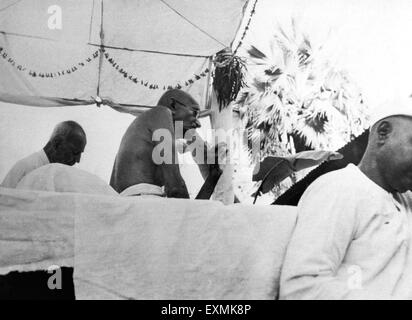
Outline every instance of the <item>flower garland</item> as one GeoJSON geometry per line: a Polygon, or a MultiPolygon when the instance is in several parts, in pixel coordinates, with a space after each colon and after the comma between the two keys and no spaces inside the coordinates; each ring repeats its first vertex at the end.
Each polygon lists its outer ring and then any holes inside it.
{"type": "Polygon", "coordinates": [[[249,19],[245,27],[244,31],[238,44],[233,52],[233,55],[236,55],[237,52],[240,47],[241,46],[249,28],[252,18],[256,11],[256,7],[258,0],[255,0],[254,4],[250,13],[249,19]]]}
{"type": "Polygon", "coordinates": [[[215,67],[213,81],[213,85],[219,105],[219,111],[228,106],[231,102],[236,100],[237,96],[241,89],[245,86],[244,73],[246,66],[244,59],[237,56],[228,48],[217,53],[214,61],[215,67]]]}
{"type": "MultiPolygon", "coordinates": [[[[45,72],[35,71],[17,63],[6,51],[3,47],[0,47],[0,58],[2,58],[18,70],[27,73],[30,77],[49,78],[57,78],[62,76],[69,75],[84,67],[89,63],[98,58],[101,53],[110,65],[127,79],[135,83],[146,87],[152,90],[156,90],[161,88],[161,86],[142,79],[139,79],[134,75],[120,66],[113,57],[110,56],[108,52],[106,52],[104,48],[97,50],[89,57],[68,68],[66,68],[60,71],[50,72],[45,72]]],[[[184,82],[184,85],[179,84],[173,85],[166,85],[162,86],[163,90],[167,90],[175,88],[180,89],[189,86],[201,78],[206,77],[209,72],[209,68],[207,68],[199,74],[195,74],[189,79],[184,82]]]]}
{"type": "MultiPolygon", "coordinates": [[[[138,79],[138,77],[134,75],[119,65],[113,57],[111,57],[109,53],[103,51],[105,59],[108,61],[111,66],[126,78],[136,84],[139,84],[148,88],[152,90],[156,90],[161,88],[159,85],[142,79],[138,79]]],[[[162,88],[163,90],[167,90],[175,88],[178,89],[189,86],[195,82],[195,81],[199,80],[204,77],[209,73],[209,69],[207,68],[199,74],[196,74],[191,78],[185,81],[183,85],[179,84],[175,85],[164,85],[162,88]]]]}
{"type": "Polygon", "coordinates": [[[234,51],[232,52],[231,48],[227,48],[220,51],[216,54],[214,60],[215,68],[213,76],[213,87],[215,91],[219,105],[219,111],[228,106],[231,102],[236,100],[238,94],[245,85],[245,79],[244,71],[246,68],[245,60],[237,56],[237,52],[241,45],[242,45],[250,25],[252,18],[256,11],[257,0],[255,0],[246,25],[242,35],[234,51]]]}
{"type": "Polygon", "coordinates": [[[52,72],[45,72],[35,71],[17,63],[6,51],[3,47],[0,47],[0,58],[2,58],[18,70],[22,72],[26,72],[29,76],[33,77],[48,78],[55,78],[71,74],[86,66],[89,62],[90,63],[99,56],[99,50],[96,50],[92,55],[78,63],[68,68],[64,68],[63,70],[52,72]]]}
{"type": "MultiPolygon", "coordinates": [[[[49,78],[55,78],[71,74],[84,67],[95,59],[99,57],[99,55],[104,53],[104,57],[110,64],[114,68],[126,78],[136,84],[139,84],[153,90],[161,89],[159,85],[154,83],[140,79],[123,68],[106,52],[104,48],[95,51],[93,55],[68,68],[59,71],[51,72],[45,72],[35,71],[17,63],[6,51],[3,47],[0,47],[0,57],[17,69],[19,72],[26,72],[30,77],[49,78]]],[[[243,63],[235,55],[242,44],[250,25],[252,17],[255,13],[255,10],[258,0],[255,0],[247,23],[243,33],[232,55],[232,60],[230,64],[234,64],[235,70],[243,68],[243,63]]],[[[183,85],[179,83],[175,85],[164,85],[162,90],[166,90],[175,88],[180,89],[184,87],[187,87],[208,74],[211,71],[207,68],[199,74],[194,74],[192,78],[186,80],[183,85]]],[[[241,78],[230,85],[229,95],[231,99],[235,98],[240,87],[244,86],[241,78]]],[[[222,98],[220,102],[220,107],[228,103],[227,98],[229,97],[222,98]]],[[[218,81],[215,81],[215,88],[218,81]]]]}

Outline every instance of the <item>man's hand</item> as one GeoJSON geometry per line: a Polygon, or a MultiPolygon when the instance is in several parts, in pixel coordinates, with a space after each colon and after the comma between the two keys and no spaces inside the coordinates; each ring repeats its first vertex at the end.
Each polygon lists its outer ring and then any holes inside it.
{"type": "Polygon", "coordinates": [[[221,164],[226,163],[226,158],[228,154],[228,151],[226,143],[219,143],[212,148],[214,149],[209,150],[207,159],[208,175],[203,185],[196,198],[197,199],[210,199],[218,182],[221,175],[222,175],[223,171],[220,166],[221,164]]]}
{"type": "Polygon", "coordinates": [[[175,142],[177,152],[180,154],[185,154],[183,153],[187,152],[188,143],[183,139],[176,139],[176,144],[175,142]]]}
{"type": "Polygon", "coordinates": [[[164,183],[166,196],[169,198],[189,198],[189,194],[185,183],[180,173],[179,166],[178,164],[162,164],[161,167],[162,168],[163,182],[164,183]]]}
{"type": "Polygon", "coordinates": [[[216,145],[208,150],[207,157],[207,164],[209,164],[209,174],[213,175],[214,176],[219,175],[219,177],[222,173],[222,167],[226,164],[229,151],[226,143],[225,142],[221,142],[216,145]]]}
{"type": "Polygon", "coordinates": [[[181,187],[175,186],[165,186],[165,192],[167,197],[170,198],[181,198],[188,199],[189,197],[188,191],[186,187],[187,186],[179,186],[181,187]]]}

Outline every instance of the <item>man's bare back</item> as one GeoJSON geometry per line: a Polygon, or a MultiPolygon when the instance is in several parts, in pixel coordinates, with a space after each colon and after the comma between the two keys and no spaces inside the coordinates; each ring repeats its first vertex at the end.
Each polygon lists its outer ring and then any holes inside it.
{"type": "MultiPolygon", "coordinates": [[[[184,132],[190,129],[195,129],[201,125],[197,120],[198,106],[194,99],[182,91],[174,90],[163,95],[158,106],[143,113],[131,123],[123,137],[115,161],[112,173],[110,184],[116,191],[120,193],[129,187],[143,183],[155,185],[160,187],[164,186],[167,197],[186,198],[190,198],[184,181],[180,173],[175,144],[175,132],[174,121],[183,121],[184,132]],[[172,149],[172,162],[168,163],[156,164],[153,158],[153,150],[160,141],[154,141],[153,134],[156,130],[162,130],[170,133],[172,149]],[[172,100],[172,104],[169,108],[159,104],[168,104],[172,100]],[[175,101],[184,106],[184,108],[176,105],[175,101]]],[[[206,180],[196,199],[209,199],[221,174],[218,164],[211,166],[206,178],[206,180]]]]}
{"type": "Polygon", "coordinates": [[[153,162],[152,157],[153,150],[156,142],[152,140],[154,130],[159,129],[168,129],[172,123],[172,115],[170,110],[165,107],[159,106],[147,111],[142,114],[133,121],[123,136],[114,165],[111,178],[110,185],[119,193],[131,186],[143,183],[152,184],[161,187],[165,185],[163,174],[163,170],[161,165],[157,165],[153,162]]]}

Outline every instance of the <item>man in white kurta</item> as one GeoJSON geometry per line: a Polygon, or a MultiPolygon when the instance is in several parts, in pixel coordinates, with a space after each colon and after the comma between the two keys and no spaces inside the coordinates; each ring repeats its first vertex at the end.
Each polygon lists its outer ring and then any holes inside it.
{"type": "Polygon", "coordinates": [[[1,186],[7,188],[16,188],[18,184],[26,175],[34,170],[50,163],[48,158],[44,150],[39,151],[34,153],[25,158],[22,159],[17,162],[8,173],[2,182],[1,186]]]}
{"type": "Polygon", "coordinates": [[[412,190],[412,104],[409,102],[388,108],[382,113],[378,113],[371,128],[368,146],[361,163],[357,166],[351,164],[343,169],[323,175],[310,185],[299,202],[297,223],[288,247],[281,275],[280,299],[397,299],[412,298],[412,284],[410,275],[412,271],[411,254],[411,210],[408,190],[412,190]]]}
{"type": "Polygon", "coordinates": [[[50,163],[58,163],[71,166],[79,162],[87,142],[85,133],[82,127],[77,123],[73,121],[65,121],[56,125],[49,140],[43,149],[30,155],[27,157],[18,161],[7,174],[0,186],[7,188],[16,188],[19,182],[29,173],[41,167],[50,163]]]}

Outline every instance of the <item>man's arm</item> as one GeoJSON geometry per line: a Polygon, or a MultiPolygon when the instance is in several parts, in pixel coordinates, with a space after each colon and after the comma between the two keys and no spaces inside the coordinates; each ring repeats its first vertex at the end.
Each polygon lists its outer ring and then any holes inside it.
{"type": "Polygon", "coordinates": [[[183,198],[190,199],[189,194],[185,182],[180,173],[179,164],[162,164],[161,167],[165,188],[165,193],[168,198],[183,198]]]}
{"type": "Polygon", "coordinates": [[[26,173],[24,167],[20,161],[13,166],[4,179],[0,186],[6,188],[16,188],[20,180],[24,177],[26,173]]]}
{"type": "Polygon", "coordinates": [[[208,143],[203,140],[196,130],[193,129],[188,131],[185,135],[187,142],[183,149],[183,152],[190,151],[194,161],[198,165],[200,173],[204,179],[204,183],[195,199],[210,199],[222,173],[222,170],[219,165],[219,158],[224,156],[219,153],[224,153],[227,157],[227,151],[226,144],[222,143],[214,146],[213,149],[209,148],[208,143]]]}
{"type": "Polygon", "coordinates": [[[208,142],[204,141],[195,129],[192,129],[185,133],[186,144],[183,149],[183,153],[190,151],[194,162],[198,165],[201,175],[205,181],[209,175],[210,168],[207,159],[207,154],[209,149],[208,142]]]}
{"type": "Polygon", "coordinates": [[[200,199],[209,200],[212,195],[217,184],[222,173],[222,171],[219,166],[219,164],[214,164],[216,165],[209,165],[209,173],[197,196],[196,195],[196,199],[200,199]]]}
{"type": "Polygon", "coordinates": [[[185,183],[180,173],[175,137],[173,119],[171,111],[167,108],[163,107],[157,107],[152,110],[150,127],[152,131],[152,139],[155,146],[153,150],[152,158],[155,163],[157,163],[155,157],[160,156],[163,149],[163,160],[159,165],[161,169],[167,197],[174,198],[189,198],[189,194],[185,183]],[[166,157],[164,153],[169,153],[166,157]],[[164,139],[159,139],[160,136],[164,139]]]}

